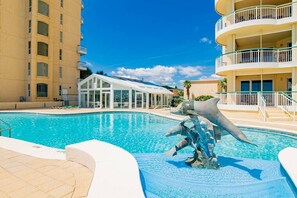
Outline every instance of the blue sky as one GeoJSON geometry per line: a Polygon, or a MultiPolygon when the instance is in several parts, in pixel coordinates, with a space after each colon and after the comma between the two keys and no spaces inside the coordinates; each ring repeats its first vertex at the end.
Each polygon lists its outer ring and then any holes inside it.
{"type": "Polygon", "coordinates": [[[215,71],[214,66],[216,57],[221,54],[221,48],[218,47],[214,39],[214,29],[215,23],[219,18],[214,9],[214,1],[209,1],[189,0],[185,1],[179,0],[122,0],[102,1],[84,0],[85,8],[82,13],[84,18],[84,24],[82,27],[84,38],[82,45],[88,47],[88,54],[81,57],[82,61],[87,61],[90,69],[94,72],[102,70],[109,75],[123,76],[141,79],[159,84],[176,85],[180,87],[183,80],[191,80],[209,77],[213,75],[215,71]]]}

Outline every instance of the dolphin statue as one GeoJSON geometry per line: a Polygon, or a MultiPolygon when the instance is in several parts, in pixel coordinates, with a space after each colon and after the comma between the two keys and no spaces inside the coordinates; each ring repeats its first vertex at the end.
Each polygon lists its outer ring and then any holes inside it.
{"type": "Polygon", "coordinates": [[[257,146],[257,145],[249,141],[245,134],[236,126],[223,115],[220,111],[217,106],[217,104],[220,99],[218,98],[213,98],[206,101],[197,101],[191,100],[185,101],[178,105],[176,109],[170,112],[174,114],[189,115],[189,116],[194,115],[198,116],[199,115],[207,119],[214,124],[231,134],[233,137],[242,142],[250,144],[257,146]]]}

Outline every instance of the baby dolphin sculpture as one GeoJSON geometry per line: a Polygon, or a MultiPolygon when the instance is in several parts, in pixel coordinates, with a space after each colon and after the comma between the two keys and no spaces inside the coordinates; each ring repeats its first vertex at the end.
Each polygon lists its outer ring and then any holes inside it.
{"type": "Polygon", "coordinates": [[[213,98],[206,101],[192,101],[194,100],[185,101],[177,106],[176,110],[171,112],[176,114],[191,115],[199,115],[207,119],[214,124],[217,125],[232,135],[233,137],[242,142],[258,146],[257,145],[249,141],[248,139],[243,132],[224,116],[217,107],[217,104],[220,99],[218,98],[213,98]]]}

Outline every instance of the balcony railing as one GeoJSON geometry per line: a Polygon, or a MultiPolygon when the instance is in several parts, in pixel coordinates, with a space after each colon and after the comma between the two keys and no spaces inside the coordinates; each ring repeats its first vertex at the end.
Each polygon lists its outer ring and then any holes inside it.
{"type": "Polygon", "coordinates": [[[276,63],[287,62],[291,62],[293,59],[293,54],[295,54],[297,48],[293,47],[291,48],[286,48],[274,49],[270,48],[250,49],[244,50],[227,53],[221,56],[216,59],[216,68],[220,68],[226,66],[238,64],[253,63],[259,63],[272,62],[276,63]]]}
{"type": "Polygon", "coordinates": [[[87,70],[87,63],[82,61],[78,61],[77,63],[77,67],[79,70],[83,70],[83,71],[87,70]]]}
{"type": "Polygon", "coordinates": [[[83,55],[87,54],[87,48],[82,46],[78,46],[77,51],[78,49],[78,53],[83,55]]]}
{"type": "Polygon", "coordinates": [[[82,1],[81,4],[81,9],[84,9],[84,1],[82,1]]]}
{"type": "Polygon", "coordinates": [[[81,17],[81,22],[82,26],[84,23],[84,19],[85,18],[81,17]]]}
{"type": "MultiPolygon", "coordinates": [[[[251,91],[252,92],[247,91],[244,91],[240,92],[220,92],[216,94],[216,98],[220,98],[219,104],[232,105],[244,105],[249,106],[253,105],[257,106],[261,104],[259,97],[263,97],[267,106],[284,106],[284,100],[282,99],[284,94],[285,95],[291,98],[292,96],[297,94],[297,92],[295,91],[286,92],[280,91],[265,91],[261,92],[251,91]]],[[[290,103],[286,103],[287,106],[292,106],[292,102],[290,103]]],[[[297,104],[297,101],[293,100],[296,102],[297,104]]]]}
{"type": "Polygon", "coordinates": [[[81,33],[81,35],[80,39],[83,40],[84,38],[83,33],[81,33]]]}
{"type": "Polygon", "coordinates": [[[234,24],[235,24],[247,21],[265,19],[281,19],[289,17],[292,17],[292,3],[288,3],[290,4],[285,4],[278,6],[273,6],[267,5],[251,7],[238,10],[231,14],[223,17],[217,21],[216,26],[216,32],[220,31],[221,30],[234,24]]]}

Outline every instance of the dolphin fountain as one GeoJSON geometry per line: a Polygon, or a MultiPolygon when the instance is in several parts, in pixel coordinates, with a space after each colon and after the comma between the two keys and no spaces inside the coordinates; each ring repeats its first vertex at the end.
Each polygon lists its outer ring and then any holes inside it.
{"type": "Polygon", "coordinates": [[[176,135],[187,136],[166,153],[167,155],[176,156],[178,151],[188,146],[194,147],[194,156],[186,160],[187,164],[193,167],[199,167],[216,169],[220,167],[214,152],[215,143],[220,141],[222,131],[225,131],[229,133],[235,138],[240,141],[247,144],[256,145],[256,144],[250,141],[243,132],[230,121],[221,113],[217,107],[217,104],[219,100],[218,98],[213,98],[206,101],[185,101],[178,105],[176,109],[171,113],[178,114],[187,115],[191,117],[183,121],[178,125],[168,130],[165,137],[176,135]],[[188,123],[192,123],[189,128],[188,123]]]}

